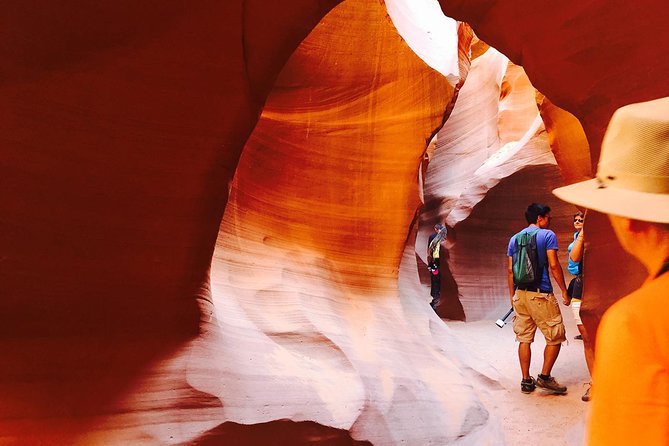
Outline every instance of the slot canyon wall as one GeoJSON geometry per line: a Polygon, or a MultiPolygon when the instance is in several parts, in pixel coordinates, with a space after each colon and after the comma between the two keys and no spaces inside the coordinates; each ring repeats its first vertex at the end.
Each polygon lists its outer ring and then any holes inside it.
{"type": "MultiPolygon", "coordinates": [[[[548,132],[540,114],[535,90],[522,70],[495,49],[479,42],[479,56],[473,59],[467,79],[460,91],[451,115],[436,136],[436,149],[428,165],[425,188],[425,208],[420,220],[426,230],[419,235],[416,249],[425,263],[425,247],[434,222],[443,221],[458,238],[448,251],[448,274],[443,275],[444,292],[437,310],[442,317],[465,320],[494,319],[508,308],[505,251],[509,237],[525,226],[523,212],[530,202],[551,203],[554,218],[553,225],[561,241],[571,238],[570,218],[574,208],[551,198],[551,188],[562,183],[559,166],[551,149],[549,134],[563,134],[562,125],[548,132]]],[[[587,142],[582,137],[580,146],[571,146],[570,150],[588,154],[587,142]]],[[[567,263],[562,251],[562,263],[567,263]]]]}
{"type": "MultiPolygon", "coordinates": [[[[506,305],[504,244],[522,223],[522,209],[538,195],[553,206],[561,241],[569,235],[572,208],[551,198],[551,188],[591,176],[608,116],[620,105],[669,94],[663,51],[669,47],[666,7],[657,0],[631,5],[599,1],[537,6],[534,2],[440,1],[445,16],[424,29],[405,2],[291,0],[272,5],[255,1],[137,4],[133,2],[10,2],[2,15],[0,121],[0,444],[253,444],[459,444],[501,444],[499,421],[490,416],[471,383],[476,377],[495,381],[496,370],[460,345],[429,306],[424,246],[432,224],[441,219],[451,228],[446,292],[438,311],[444,318],[483,319],[506,305]]],[[[606,306],[642,279],[641,272],[618,248],[603,216],[589,213],[590,242],[586,263],[591,327],[606,306]]]]}
{"type": "MultiPolygon", "coordinates": [[[[554,153],[559,160],[565,184],[588,178],[596,168],[602,138],[610,117],[617,108],[630,103],[639,102],[669,95],[669,82],[666,78],[669,61],[656,55],[669,47],[669,34],[664,31],[664,25],[669,17],[669,11],[661,0],[646,0],[637,4],[595,1],[585,2],[569,1],[551,5],[524,0],[512,4],[497,0],[439,0],[446,16],[469,23],[479,37],[509,57],[511,61],[523,67],[535,87],[549,99],[540,107],[544,122],[549,124],[554,153]],[[590,153],[590,170],[581,161],[583,142],[581,132],[585,134],[590,153]]],[[[587,227],[589,233],[584,261],[585,292],[589,297],[583,303],[581,313],[588,332],[595,333],[601,314],[615,301],[639,286],[646,275],[639,263],[620,248],[606,217],[596,212],[589,212],[587,227]]]]}
{"type": "MultiPolygon", "coordinates": [[[[344,2],[332,11],[299,46],[275,83],[259,121],[245,147],[233,181],[212,264],[212,302],[203,311],[212,315],[199,345],[203,358],[221,358],[204,363],[191,382],[199,389],[222,398],[225,416],[243,423],[259,423],[281,418],[297,421],[309,420],[346,430],[353,438],[377,444],[448,444],[463,438],[477,442],[494,442],[498,432],[463,371],[463,364],[472,369],[478,366],[459,349],[453,337],[424,307],[425,302],[414,294],[399,292],[398,272],[408,230],[420,205],[417,173],[427,141],[443,122],[445,111],[454,98],[455,89],[446,76],[426,66],[399,36],[382,5],[374,2],[344,2]]],[[[466,54],[472,37],[469,27],[446,19],[444,25],[452,28],[450,54],[466,54]]],[[[449,77],[455,80],[465,77],[456,58],[449,77]]]]}

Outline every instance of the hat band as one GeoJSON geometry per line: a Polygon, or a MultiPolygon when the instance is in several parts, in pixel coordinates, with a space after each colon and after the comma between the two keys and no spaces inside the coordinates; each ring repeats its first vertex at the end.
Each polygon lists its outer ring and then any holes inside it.
{"type": "Polygon", "coordinates": [[[600,188],[613,187],[626,190],[644,193],[665,194],[669,194],[669,177],[663,176],[636,175],[627,173],[623,174],[617,174],[598,172],[596,177],[600,188]]]}

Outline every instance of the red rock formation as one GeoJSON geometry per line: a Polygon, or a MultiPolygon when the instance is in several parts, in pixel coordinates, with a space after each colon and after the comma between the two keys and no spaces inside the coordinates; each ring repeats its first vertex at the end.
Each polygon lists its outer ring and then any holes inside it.
{"type": "Polygon", "coordinates": [[[553,209],[554,227],[565,244],[571,236],[568,221],[572,208],[554,199],[550,193],[552,188],[563,183],[536,103],[535,91],[521,67],[509,63],[507,58],[494,49],[490,48],[475,59],[448,120],[437,135],[436,148],[427,171],[426,193],[426,211],[421,216],[424,229],[419,234],[416,249],[419,256],[424,256],[427,237],[435,221],[444,221],[457,235],[457,242],[450,247],[447,268],[442,268],[443,293],[438,312],[444,318],[473,320],[493,317],[509,305],[506,277],[505,248],[511,236],[526,225],[523,214],[528,204],[535,201],[550,203],[553,209]],[[537,177],[528,182],[530,175],[537,177]]]}
{"type": "MultiPolygon", "coordinates": [[[[409,53],[377,2],[349,1],[315,26],[338,1],[291,0],[274,4],[256,1],[187,3],[180,2],[12,3],[4,7],[0,93],[0,282],[3,288],[0,303],[0,430],[3,442],[62,444],[213,444],[219,441],[348,444],[369,440],[379,443],[443,443],[464,435],[470,442],[494,442],[494,431],[461,370],[474,367],[422,299],[413,247],[412,222],[419,195],[415,177],[424,146],[442,118],[451,114],[453,87],[409,53]],[[238,159],[283,65],[314,26],[316,30],[290,61],[238,168],[238,159]],[[210,294],[209,267],[223,211],[227,210],[213,266],[215,293],[210,294]]],[[[655,56],[668,46],[666,7],[659,1],[628,4],[599,1],[558,6],[478,1],[441,3],[448,12],[473,23],[482,37],[524,67],[538,89],[582,121],[595,161],[605,122],[618,105],[668,94],[666,60],[655,56]]],[[[478,224],[496,214],[511,231],[511,218],[497,214],[497,198],[520,197],[529,179],[549,176],[543,187],[560,179],[544,162],[500,179],[492,190],[481,175],[449,216],[458,224],[460,246],[467,246],[467,236],[488,229],[478,224]]],[[[591,253],[586,263],[592,291],[606,301],[618,283],[596,278],[631,278],[614,270],[628,265],[596,257],[611,239],[603,221],[591,216],[591,253]]],[[[530,143],[540,134],[504,126],[510,141],[525,133],[530,143]]],[[[459,73],[446,73],[454,84],[466,72],[467,58],[459,57],[459,73]]],[[[457,52],[461,56],[469,50],[464,39],[457,52]]],[[[483,373],[494,375],[484,364],[474,364],[483,373]]],[[[566,162],[580,162],[564,151],[566,162]]]]}
{"type": "Polygon", "coordinates": [[[16,2],[4,5],[0,97],[0,179],[0,281],[3,287],[0,302],[0,394],[0,431],[5,442],[20,438],[22,444],[131,443],[151,442],[150,426],[164,422],[160,439],[190,437],[207,426],[192,426],[206,413],[220,410],[220,401],[191,389],[179,364],[164,365],[198,334],[200,316],[196,299],[207,296],[208,267],[227,195],[226,184],[231,180],[240,153],[280,68],[296,46],[336,1],[295,1],[272,5],[230,1],[190,4],[174,1],[147,3],[116,1],[88,3],[16,2]],[[187,419],[189,428],[171,432],[169,427],[181,425],[187,419]]]}
{"type": "Polygon", "coordinates": [[[552,104],[549,99],[537,92],[537,99],[541,116],[548,135],[549,144],[558,164],[565,183],[572,183],[585,180],[592,177],[591,160],[589,144],[580,121],[570,113],[552,104]]]}
{"type": "MultiPolygon", "coordinates": [[[[238,167],[238,157],[280,68],[299,42],[335,2],[295,2],[273,6],[245,2],[191,6],[168,2],[153,8],[127,3],[61,6],[45,5],[34,13],[12,4],[4,53],[2,177],[12,194],[2,197],[3,318],[0,427],[4,439],[26,443],[151,444],[236,442],[354,444],[370,439],[377,444],[443,442],[462,437],[487,443],[498,437],[459,366],[472,360],[460,355],[446,328],[415,295],[399,293],[397,270],[409,226],[418,205],[416,170],[425,146],[453,98],[454,86],[418,59],[397,35],[380,4],[352,0],[324,19],[288,64],[238,167]],[[214,295],[209,292],[209,262],[229,188],[232,192],[213,265],[214,295]]],[[[453,54],[464,54],[468,40],[465,26],[461,51],[452,41],[453,54]]],[[[449,78],[458,79],[457,65],[449,78]]]]}
{"type": "MultiPolygon", "coordinates": [[[[597,162],[603,133],[614,110],[623,105],[669,95],[669,82],[666,75],[669,69],[669,60],[656,55],[669,47],[669,33],[664,32],[669,15],[665,2],[658,0],[646,0],[640,3],[597,1],[584,3],[574,0],[551,4],[523,0],[511,3],[494,0],[439,0],[446,15],[470,23],[481,38],[504,53],[515,63],[523,66],[533,84],[555,104],[574,115],[582,124],[589,143],[593,166],[597,162]]],[[[585,299],[583,312],[601,314],[612,302],[638,286],[644,275],[639,265],[621,250],[606,220],[593,211],[586,226],[590,235],[586,248],[585,271],[586,277],[585,292],[593,299],[585,299]]],[[[591,331],[595,332],[595,322],[585,321],[591,331]]]]}
{"type": "MultiPolygon", "coordinates": [[[[200,344],[211,363],[193,362],[192,368],[202,368],[189,379],[199,390],[222,398],[225,418],[240,423],[260,423],[279,418],[297,421],[308,420],[349,431],[353,438],[379,444],[443,444],[462,436],[473,442],[494,441],[496,431],[453,357],[457,344],[432,313],[424,296],[398,290],[398,268],[409,228],[418,206],[417,168],[430,135],[440,125],[455,90],[445,77],[427,67],[398,36],[381,4],[351,0],[334,9],[301,45],[283,70],[239,162],[212,264],[213,303],[203,311],[213,315],[200,344]],[[421,428],[415,429],[419,415],[421,428]]],[[[461,46],[468,46],[470,37],[465,30],[461,46]]],[[[454,64],[450,77],[458,77],[458,64],[454,64]]],[[[450,41],[453,54],[458,42],[450,41]]]]}

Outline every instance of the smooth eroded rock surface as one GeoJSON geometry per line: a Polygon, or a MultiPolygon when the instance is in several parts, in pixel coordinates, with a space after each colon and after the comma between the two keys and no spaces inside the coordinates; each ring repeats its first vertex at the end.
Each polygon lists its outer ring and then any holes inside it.
{"type": "MultiPolygon", "coordinates": [[[[496,0],[439,0],[445,15],[470,23],[478,36],[505,54],[514,62],[523,66],[534,86],[554,104],[574,115],[581,123],[589,144],[592,166],[596,166],[602,138],[611,115],[621,106],[669,95],[669,83],[666,78],[669,59],[656,56],[669,48],[669,33],[664,32],[669,16],[665,1],[649,0],[639,3],[597,1],[585,3],[576,0],[547,4],[524,0],[512,3],[496,0]]],[[[645,275],[639,264],[620,248],[606,218],[591,211],[586,227],[589,235],[584,271],[586,295],[582,309],[586,316],[585,324],[593,334],[596,330],[596,320],[610,304],[639,286],[645,275]]],[[[565,179],[571,182],[578,180],[565,173],[565,179]]],[[[582,168],[578,171],[584,174],[587,170],[582,168]]]]}
{"type": "MultiPolygon", "coordinates": [[[[212,292],[211,319],[203,328],[200,359],[194,359],[190,382],[202,391],[221,397],[225,418],[242,423],[260,423],[279,418],[297,421],[309,420],[349,431],[354,439],[379,444],[446,444],[460,438],[475,442],[496,442],[497,429],[461,369],[461,361],[475,361],[460,353],[450,333],[415,292],[399,292],[398,270],[409,227],[419,206],[417,170],[428,139],[439,126],[455,91],[448,79],[425,65],[398,35],[381,4],[354,1],[336,7],[301,45],[283,70],[241,158],[231,190],[212,265],[212,292]]],[[[458,45],[470,45],[466,27],[461,42],[453,39],[450,50],[457,54],[458,45]]],[[[453,64],[451,77],[458,77],[459,64],[453,64]]]]}
{"type": "MultiPolygon", "coordinates": [[[[495,384],[496,370],[461,347],[456,337],[429,308],[424,266],[426,228],[440,218],[452,227],[446,307],[456,318],[484,318],[504,300],[504,245],[517,228],[528,201],[549,201],[551,187],[591,175],[608,117],[619,105],[669,95],[667,58],[660,57],[669,46],[665,2],[622,3],[573,1],[549,6],[535,2],[441,1],[445,13],[470,23],[486,44],[470,45],[470,26],[442,18],[449,41],[431,42],[431,33],[399,0],[388,3],[390,14],[380,2],[289,0],[274,4],[257,1],[135,3],[124,1],[87,3],[13,2],[4,7],[0,73],[0,442],[12,444],[263,444],[501,444],[498,425],[478,398],[473,382],[479,377],[495,384]],[[428,48],[451,48],[443,57],[430,58],[428,48]]],[[[595,315],[641,280],[640,269],[623,256],[603,215],[589,214],[585,312],[595,315]]],[[[569,234],[572,208],[553,200],[556,230],[569,234]]]]}
{"type": "MultiPolygon", "coordinates": [[[[527,225],[523,215],[527,205],[533,202],[551,203],[554,227],[566,248],[570,234],[566,223],[572,208],[553,199],[549,191],[563,183],[536,101],[536,93],[523,70],[493,48],[489,48],[472,61],[471,68],[448,120],[437,134],[435,150],[427,170],[425,189],[425,211],[421,216],[422,228],[417,238],[416,251],[424,263],[427,239],[435,222],[443,222],[451,229],[453,242],[448,251],[448,263],[442,266],[442,298],[437,311],[444,318],[463,320],[496,319],[508,305],[508,289],[506,271],[506,247],[511,236],[527,225]],[[485,210],[480,209],[485,201],[485,210]]],[[[561,134],[562,126],[553,132],[561,134]]],[[[566,258],[562,254],[562,263],[566,265],[566,258]]]]}

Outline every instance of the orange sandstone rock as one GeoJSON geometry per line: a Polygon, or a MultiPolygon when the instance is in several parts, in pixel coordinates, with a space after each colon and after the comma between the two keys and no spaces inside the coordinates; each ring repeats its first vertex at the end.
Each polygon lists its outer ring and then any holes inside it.
{"type": "Polygon", "coordinates": [[[0,302],[0,394],[0,430],[4,441],[26,444],[163,444],[189,440],[220,422],[221,401],[193,389],[187,381],[182,355],[188,356],[187,344],[198,335],[201,315],[196,300],[208,298],[208,270],[219,223],[239,154],[259,115],[266,96],[285,60],[336,1],[315,2],[298,0],[272,5],[233,1],[192,4],[173,1],[150,3],[107,1],[90,3],[16,2],[4,6],[0,93],[0,179],[0,280],[2,287],[0,302]]]}
{"type": "MultiPolygon", "coordinates": [[[[601,1],[584,3],[574,0],[552,4],[538,3],[527,0],[511,3],[494,0],[439,0],[446,15],[470,23],[478,35],[524,68],[533,84],[556,105],[573,114],[581,123],[588,140],[592,167],[598,162],[601,140],[610,116],[619,106],[669,95],[669,84],[665,76],[669,68],[669,59],[656,57],[658,53],[669,48],[669,33],[664,32],[669,15],[665,1],[647,0],[640,3],[617,2],[613,8],[611,2],[601,1]]],[[[619,247],[607,220],[591,212],[586,227],[590,235],[585,260],[586,292],[591,298],[584,301],[583,308],[586,313],[600,314],[613,302],[638,286],[646,275],[639,265],[619,247]]],[[[591,332],[595,333],[596,323],[585,321],[591,332]]]]}
{"type": "MultiPolygon", "coordinates": [[[[199,390],[220,397],[226,418],[242,424],[261,423],[276,419],[307,420],[349,431],[354,439],[380,444],[444,444],[462,436],[474,442],[494,441],[497,429],[460,370],[453,353],[459,348],[444,325],[436,318],[423,296],[399,290],[398,271],[409,228],[419,203],[417,170],[429,137],[440,126],[455,89],[446,77],[425,65],[398,35],[381,4],[351,0],[334,9],[298,48],[281,73],[254,132],[246,145],[230,189],[230,199],[221,226],[212,266],[212,302],[202,310],[212,316],[203,327],[200,358],[216,358],[211,362],[195,357],[190,381],[199,390]]],[[[453,40],[450,49],[457,55],[458,40],[453,40]]],[[[457,63],[449,77],[459,77],[457,63]]]]}
{"type": "MultiPolygon", "coordinates": [[[[335,2],[301,1],[267,5],[251,1],[185,5],[177,1],[150,6],[113,2],[84,5],[9,5],[3,51],[2,117],[3,157],[2,236],[2,350],[0,430],[8,442],[63,444],[214,444],[227,440],[243,444],[347,444],[444,443],[464,436],[476,443],[498,438],[493,424],[459,368],[471,360],[457,351],[457,343],[424,303],[398,289],[398,270],[409,226],[419,205],[417,172],[425,146],[452,102],[465,42],[451,41],[456,65],[447,78],[426,66],[398,36],[380,3],[348,1],[316,25],[335,2]],[[287,64],[238,166],[241,151],[286,60],[314,26],[315,30],[287,64]],[[210,268],[217,233],[220,239],[210,268]]],[[[469,28],[452,26],[465,41],[469,28]]]]}
{"type": "Polygon", "coordinates": [[[426,212],[421,215],[424,230],[418,232],[416,252],[424,257],[427,238],[435,221],[444,221],[454,235],[448,254],[448,263],[442,266],[442,298],[438,310],[440,316],[452,319],[473,320],[497,317],[496,313],[508,307],[505,254],[509,238],[526,225],[523,214],[530,202],[549,202],[553,208],[554,228],[565,242],[570,235],[567,223],[569,207],[552,198],[550,190],[562,182],[535,99],[535,90],[521,68],[509,62],[507,58],[493,48],[489,48],[475,59],[449,118],[437,135],[435,152],[428,167],[425,190],[426,212]]]}

